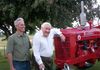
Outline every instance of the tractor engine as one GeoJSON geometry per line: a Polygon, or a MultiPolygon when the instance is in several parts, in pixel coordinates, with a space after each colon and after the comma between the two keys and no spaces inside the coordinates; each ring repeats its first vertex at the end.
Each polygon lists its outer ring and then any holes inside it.
{"type": "Polygon", "coordinates": [[[54,36],[55,53],[55,63],[58,68],[62,69],[64,68],[64,64],[73,65],[79,68],[87,68],[93,66],[98,59],[99,62],[100,58],[100,27],[98,26],[99,27],[89,28],[91,27],[86,27],[83,29],[79,28],[65,29],[61,29],[61,31],[66,38],[65,42],[62,42],[59,36],[57,35],[54,36]]]}

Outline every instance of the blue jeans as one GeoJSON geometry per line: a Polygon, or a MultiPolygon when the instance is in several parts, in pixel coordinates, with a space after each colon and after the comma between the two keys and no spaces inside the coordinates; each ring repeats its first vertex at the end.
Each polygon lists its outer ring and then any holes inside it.
{"type": "Polygon", "coordinates": [[[15,70],[31,70],[30,62],[28,61],[13,61],[13,63],[15,70]]]}

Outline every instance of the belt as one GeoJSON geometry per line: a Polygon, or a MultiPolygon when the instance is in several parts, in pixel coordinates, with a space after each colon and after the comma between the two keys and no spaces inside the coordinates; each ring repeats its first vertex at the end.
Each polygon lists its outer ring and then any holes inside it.
{"type": "Polygon", "coordinates": [[[52,57],[47,57],[41,56],[42,60],[44,60],[51,61],[52,59],[52,57]]]}

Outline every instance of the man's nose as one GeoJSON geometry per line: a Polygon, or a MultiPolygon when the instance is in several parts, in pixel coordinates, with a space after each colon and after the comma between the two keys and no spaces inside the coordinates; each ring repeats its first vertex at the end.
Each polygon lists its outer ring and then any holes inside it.
{"type": "Polygon", "coordinates": [[[50,32],[50,30],[45,30],[48,32],[50,32]]]}

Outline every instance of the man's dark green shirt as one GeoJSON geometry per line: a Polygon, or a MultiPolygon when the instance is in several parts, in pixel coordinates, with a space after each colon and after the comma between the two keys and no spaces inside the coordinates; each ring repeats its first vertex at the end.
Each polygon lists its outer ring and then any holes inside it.
{"type": "Polygon", "coordinates": [[[17,33],[15,33],[8,38],[7,46],[6,51],[6,55],[8,53],[12,53],[13,60],[20,61],[25,61],[29,60],[29,50],[31,46],[30,43],[29,39],[27,35],[28,34],[25,34],[21,36],[16,32],[17,33]]]}

